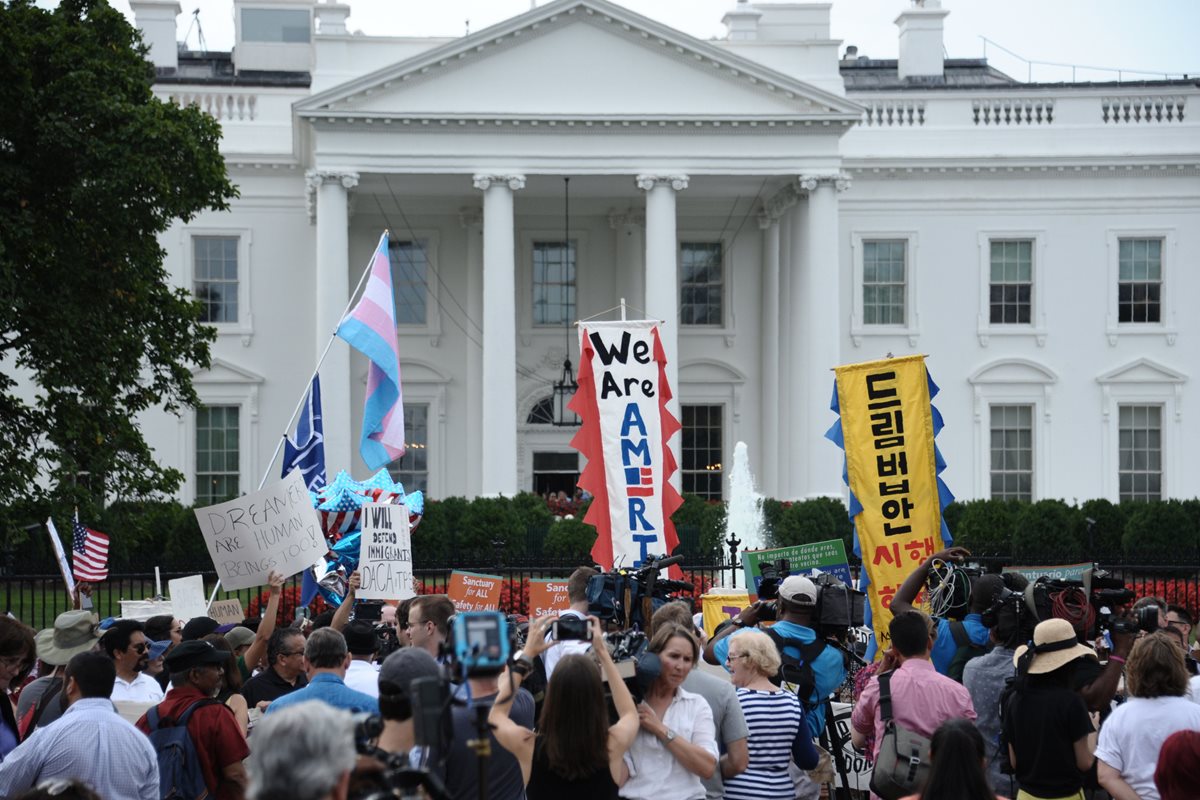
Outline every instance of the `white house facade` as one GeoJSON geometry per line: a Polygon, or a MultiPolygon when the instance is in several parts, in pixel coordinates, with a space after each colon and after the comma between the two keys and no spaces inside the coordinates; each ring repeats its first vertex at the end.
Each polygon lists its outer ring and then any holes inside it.
{"type": "MultiPolygon", "coordinates": [[[[160,458],[188,475],[181,500],[207,501],[255,488],[384,228],[390,232],[409,449],[392,473],[434,497],[571,490],[581,465],[569,442],[575,428],[556,425],[552,389],[566,359],[578,362],[573,322],[627,305],[629,315],[660,319],[683,432],[677,441],[682,489],[721,498],[736,441],[746,441],[761,491],[784,500],[843,493],[840,450],[826,440],[834,365],[916,352],[926,354],[946,425],[938,441],[949,467],[943,477],[959,497],[1144,499],[1200,496],[1199,319],[1187,310],[1200,299],[1200,81],[1022,84],[979,61],[942,58],[943,9],[933,0],[899,13],[899,60],[860,59],[829,37],[829,4],[731,3],[727,38],[703,42],[605,0],[556,0],[480,32],[452,39],[376,37],[348,33],[349,6],[308,0],[234,0],[237,40],[232,55],[179,51],[176,0],[131,0],[158,71],[157,96],[200,105],[220,120],[228,169],[241,194],[227,213],[205,213],[163,237],[172,278],[197,292],[218,332],[212,368],[195,376],[204,406],[181,417],[148,413],[142,427],[160,458]]],[[[337,340],[321,368],[327,466],[366,476],[357,448],[367,368],[365,360],[337,340]]]]}

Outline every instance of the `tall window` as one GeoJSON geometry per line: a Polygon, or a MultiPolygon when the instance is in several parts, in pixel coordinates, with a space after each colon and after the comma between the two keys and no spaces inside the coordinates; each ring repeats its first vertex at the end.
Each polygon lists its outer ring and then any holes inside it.
{"type": "Polygon", "coordinates": [[[557,496],[560,491],[568,498],[572,498],[580,475],[578,452],[533,452],[533,493],[544,496],[548,493],[557,496]]]}
{"type": "Polygon", "coordinates": [[[389,473],[393,480],[401,483],[406,493],[418,490],[428,492],[429,463],[428,458],[428,418],[429,406],[425,404],[414,404],[404,403],[406,452],[404,456],[388,465],[389,473]]]}
{"type": "Polygon", "coordinates": [[[398,241],[389,243],[389,257],[391,265],[395,302],[396,320],[398,325],[425,325],[427,317],[427,279],[428,271],[427,246],[424,241],[398,241]]]}
{"type": "Polygon", "coordinates": [[[1136,500],[1159,500],[1162,496],[1162,405],[1120,405],[1119,410],[1119,489],[1121,501],[1136,500]]]}
{"type": "Polygon", "coordinates": [[[1029,501],[1033,499],[1033,421],[1034,407],[1030,405],[991,405],[990,410],[990,463],[991,499],[1029,501]]]}
{"type": "Polygon", "coordinates": [[[1157,323],[1161,321],[1162,285],[1162,260],[1163,240],[1159,238],[1120,238],[1119,246],[1118,320],[1122,323],[1157,323]]]}
{"type": "Polygon", "coordinates": [[[719,242],[683,242],[681,246],[681,322],[685,325],[704,325],[719,326],[723,324],[723,245],[719,242]]]}
{"type": "Polygon", "coordinates": [[[235,405],[229,406],[198,406],[196,413],[196,499],[197,505],[209,505],[237,497],[240,493],[239,481],[240,473],[240,407],[235,405]]]}
{"type": "Polygon", "coordinates": [[[533,324],[548,326],[564,326],[575,320],[576,266],[576,242],[555,242],[535,241],[533,245],[533,324]]]}
{"type": "Polygon", "coordinates": [[[906,242],[902,240],[885,240],[881,241],[864,241],[863,246],[863,324],[868,325],[903,325],[906,321],[906,242]]]}
{"type": "Polygon", "coordinates": [[[685,405],[681,407],[682,413],[682,488],[685,493],[693,493],[705,499],[721,500],[723,496],[723,407],[719,405],[685,405]]]}
{"type": "Polygon", "coordinates": [[[1033,244],[1031,240],[995,240],[990,242],[990,324],[1027,324],[1031,322],[1033,266],[1032,260],[1033,244]]]}
{"type": "Polygon", "coordinates": [[[238,237],[214,236],[193,236],[194,294],[203,306],[201,321],[211,323],[236,323],[238,319],[238,237]]]}

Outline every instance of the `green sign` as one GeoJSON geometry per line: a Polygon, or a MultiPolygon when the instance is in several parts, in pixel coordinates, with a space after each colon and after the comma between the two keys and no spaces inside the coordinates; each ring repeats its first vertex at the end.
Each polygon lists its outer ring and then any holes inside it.
{"type": "Polygon", "coordinates": [[[757,594],[761,579],[761,566],[782,559],[787,559],[789,563],[789,575],[808,575],[815,569],[835,576],[848,585],[852,584],[846,551],[843,540],[837,539],[822,542],[770,549],[743,551],[742,562],[748,588],[753,587],[753,593],[757,594]]]}
{"type": "Polygon", "coordinates": [[[1016,572],[1022,574],[1032,582],[1044,576],[1059,580],[1083,581],[1086,573],[1093,568],[1093,564],[1089,562],[1077,564],[1048,566],[1011,566],[1003,568],[1003,572],[1016,572]]]}

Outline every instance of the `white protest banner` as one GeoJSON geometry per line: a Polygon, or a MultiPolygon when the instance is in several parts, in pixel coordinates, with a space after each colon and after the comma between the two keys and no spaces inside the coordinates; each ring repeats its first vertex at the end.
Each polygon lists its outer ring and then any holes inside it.
{"type": "Polygon", "coordinates": [[[175,618],[185,621],[198,617],[208,616],[208,608],[202,576],[198,574],[168,581],[168,589],[175,618]]]}
{"type": "MultiPolygon", "coordinates": [[[[851,743],[850,717],[854,706],[848,703],[832,702],[833,718],[839,738],[843,740],[843,762],[847,771],[847,788],[863,792],[869,791],[872,770],[872,766],[864,754],[856,751],[851,743]]],[[[835,780],[837,786],[842,787],[841,775],[837,774],[835,765],[835,780]]]]}
{"type": "Polygon", "coordinates": [[[362,505],[361,526],[361,546],[358,570],[361,583],[355,597],[361,599],[406,599],[414,597],[411,543],[408,508],[402,505],[371,503],[362,505]]]}
{"type": "Polygon", "coordinates": [[[236,598],[212,602],[209,606],[207,615],[222,625],[227,624],[239,624],[246,618],[240,601],[236,598]]]}
{"type": "Polygon", "coordinates": [[[316,512],[312,505],[300,470],[293,470],[288,476],[257,491],[230,501],[198,509],[195,513],[222,586],[229,591],[265,585],[269,571],[275,570],[288,578],[311,566],[328,548],[316,512]]]}
{"type": "Polygon", "coordinates": [[[55,553],[64,582],[70,596],[74,598],[75,590],[75,584],[72,571],[63,549],[61,541],[51,518],[48,518],[45,524],[55,553]]]}

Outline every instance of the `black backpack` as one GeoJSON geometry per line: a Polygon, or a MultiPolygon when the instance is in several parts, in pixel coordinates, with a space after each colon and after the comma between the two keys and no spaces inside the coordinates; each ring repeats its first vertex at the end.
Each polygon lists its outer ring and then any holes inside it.
{"type": "Polygon", "coordinates": [[[208,705],[221,705],[220,701],[207,698],[198,701],[189,706],[177,720],[160,717],[158,706],[151,707],[147,713],[148,735],[157,755],[160,782],[159,793],[162,800],[206,800],[210,795],[194,744],[187,729],[188,722],[196,708],[208,705]]]}
{"type": "MultiPolygon", "coordinates": [[[[797,694],[807,713],[816,706],[811,699],[816,687],[812,665],[828,645],[819,638],[810,643],[794,638],[784,636],[771,628],[764,628],[764,632],[772,639],[781,657],[781,666],[779,672],[770,679],[776,685],[780,685],[784,682],[795,684],[797,688],[797,694]],[[800,658],[785,653],[785,648],[792,648],[801,651],[800,658]]],[[[818,698],[818,702],[824,698],[818,698]]]]}
{"type": "Polygon", "coordinates": [[[964,668],[967,662],[988,652],[988,648],[974,643],[971,639],[962,621],[952,620],[949,624],[950,631],[957,648],[947,670],[947,676],[962,684],[964,668]]]}

